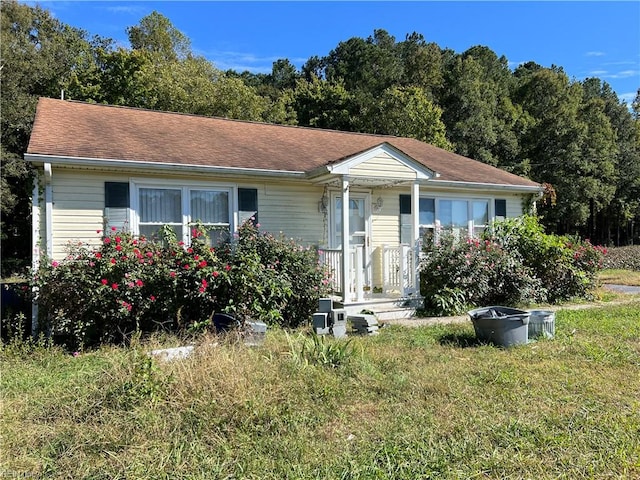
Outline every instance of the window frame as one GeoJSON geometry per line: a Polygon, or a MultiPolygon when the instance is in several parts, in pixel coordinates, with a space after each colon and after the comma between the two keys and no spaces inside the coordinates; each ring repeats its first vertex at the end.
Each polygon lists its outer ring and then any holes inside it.
{"type": "MultiPolygon", "coordinates": [[[[230,238],[237,229],[239,212],[238,207],[238,186],[230,183],[213,182],[181,181],[162,179],[130,179],[130,199],[131,203],[130,216],[130,224],[134,235],[140,236],[140,189],[155,189],[180,190],[181,196],[182,237],[177,240],[183,241],[187,245],[191,243],[191,228],[196,220],[191,217],[191,191],[207,191],[224,192],[228,193],[229,225],[229,232],[230,238]]],[[[142,221],[143,225],[148,223],[142,221]]]]}
{"type": "MultiPolygon", "coordinates": [[[[428,232],[433,232],[435,238],[438,234],[451,226],[446,226],[441,223],[442,201],[462,201],[467,203],[467,218],[465,230],[467,235],[472,231],[472,236],[477,237],[492,221],[496,220],[495,211],[496,200],[504,200],[505,210],[508,202],[506,198],[493,196],[479,196],[467,197],[455,195],[438,195],[420,194],[420,200],[426,199],[434,201],[434,223],[430,224],[425,224],[419,223],[420,239],[428,232]],[[487,223],[482,225],[474,223],[473,207],[475,202],[481,202],[487,205],[487,223]]],[[[402,200],[400,200],[401,205],[400,210],[400,243],[402,243],[403,216],[402,205],[402,200]]],[[[407,197],[411,196],[407,194],[400,194],[407,197]]],[[[420,218],[420,212],[418,212],[418,218],[420,218]]]]}

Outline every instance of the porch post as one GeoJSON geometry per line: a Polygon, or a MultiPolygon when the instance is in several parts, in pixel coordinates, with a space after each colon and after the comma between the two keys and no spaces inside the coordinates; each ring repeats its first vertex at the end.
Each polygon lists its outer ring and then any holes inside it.
{"type": "Polygon", "coordinates": [[[419,185],[418,181],[415,181],[412,186],[411,198],[412,240],[412,260],[409,266],[412,270],[411,278],[414,278],[413,292],[418,293],[419,289],[418,262],[420,250],[419,214],[419,185]]]}
{"type": "MultiPolygon", "coordinates": [[[[32,199],[32,270],[34,273],[38,271],[40,264],[40,203],[39,172],[36,170],[33,182],[32,199]]],[[[38,303],[34,300],[32,302],[31,329],[32,336],[36,337],[38,329],[38,303]]],[[[35,298],[35,287],[33,287],[34,298],[35,298]]]]}
{"type": "Polygon", "coordinates": [[[350,244],[349,233],[350,229],[349,222],[349,178],[343,175],[342,180],[342,190],[341,194],[342,206],[342,230],[341,234],[342,250],[342,282],[343,302],[345,303],[349,300],[351,280],[350,275],[350,244]]]}

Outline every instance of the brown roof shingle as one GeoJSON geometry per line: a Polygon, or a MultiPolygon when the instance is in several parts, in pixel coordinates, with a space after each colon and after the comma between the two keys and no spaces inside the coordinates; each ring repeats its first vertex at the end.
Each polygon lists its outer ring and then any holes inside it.
{"type": "Polygon", "coordinates": [[[285,126],[131,108],[40,98],[27,153],[54,156],[140,161],[200,166],[211,166],[308,172],[385,143],[392,145],[428,168],[440,174],[434,181],[453,181],[525,186],[538,186],[534,182],[482,163],[413,139],[389,136],[352,133],[301,127],[285,126]]]}

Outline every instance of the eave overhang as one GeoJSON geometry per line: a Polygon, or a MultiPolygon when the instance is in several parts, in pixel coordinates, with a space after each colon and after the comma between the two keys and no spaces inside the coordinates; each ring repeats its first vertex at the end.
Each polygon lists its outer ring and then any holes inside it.
{"type": "Polygon", "coordinates": [[[199,165],[158,162],[139,161],[115,159],[60,156],[55,156],[39,154],[28,154],[24,155],[25,160],[37,165],[48,163],[54,166],[72,166],[111,169],[142,169],[157,172],[179,172],[187,174],[194,173],[233,175],[266,176],[271,177],[305,178],[306,174],[302,171],[291,171],[214,166],[210,165],[199,165]]]}

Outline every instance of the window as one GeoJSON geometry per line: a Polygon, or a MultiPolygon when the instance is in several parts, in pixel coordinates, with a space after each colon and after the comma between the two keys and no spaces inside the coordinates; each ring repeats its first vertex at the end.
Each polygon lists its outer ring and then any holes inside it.
{"type": "MultiPolygon", "coordinates": [[[[451,232],[459,238],[467,236],[470,232],[475,236],[480,235],[488,225],[491,216],[489,200],[481,199],[466,200],[458,199],[420,197],[419,202],[419,218],[420,238],[427,240],[434,237],[436,225],[443,229],[451,232]]],[[[411,242],[411,195],[400,195],[400,242],[407,244],[411,242]]],[[[506,217],[506,200],[495,199],[495,216],[501,214],[506,217]]]]}
{"type": "Polygon", "coordinates": [[[485,200],[476,200],[471,202],[471,206],[473,226],[473,233],[476,237],[480,235],[485,229],[488,225],[489,217],[489,202],[485,200]]]}
{"type": "Polygon", "coordinates": [[[174,231],[178,239],[189,243],[191,236],[191,229],[197,223],[205,228],[212,244],[230,240],[230,234],[235,227],[235,221],[251,218],[257,219],[257,189],[238,189],[238,198],[236,203],[233,196],[234,191],[232,187],[204,186],[200,185],[184,186],[139,184],[134,184],[134,197],[136,201],[134,216],[137,226],[137,234],[156,239],[160,229],[166,225],[174,231]],[[233,217],[235,207],[237,215],[233,217]]]}
{"type": "Polygon", "coordinates": [[[182,217],[182,189],[156,188],[139,188],[139,234],[148,238],[153,238],[157,237],[158,232],[163,225],[169,225],[175,233],[178,239],[182,239],[185,235],[183,218],[182,217]]]}
{"type": "Polygon", "coordinates": [[[228,240],[230,232],[229,195],[229,191],[197,190],[190,190],[190,204],[191,222],[196,222],[204,226],[207,233],[212,244],[216,244],[228,240]]]}
{"type": "Polygon", "coordinates": [[[452,232],[457,238],[467,236],[468,232],[469,218],[469,211],[468,202],[463,200],[438,200],[439,210],[439,214],[440,226],[444,229],[452,232]]]}
{"type": "MultiPolygon", "coordinates": [[[[435,231],[435,198],[425,198],[421,197],[419,200],[419,234],[420,238],[433,238],[435,231]]],[[[411,212],[411,195],[400,195],[400,243],[407,244],[411,244],[412,227],[411,212]]]]}

